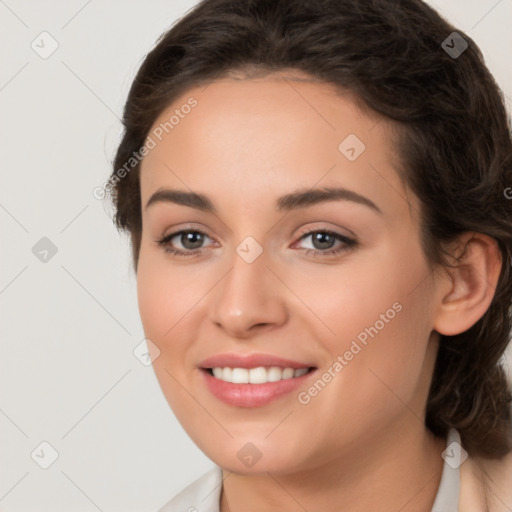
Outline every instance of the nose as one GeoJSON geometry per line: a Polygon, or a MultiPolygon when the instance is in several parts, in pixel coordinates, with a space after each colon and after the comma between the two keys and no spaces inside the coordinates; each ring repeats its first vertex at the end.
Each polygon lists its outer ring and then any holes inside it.
{"type": "Polygon", "coordinates": [[[212,296],[212,312],[211,317],[216,326],[230,336],[243,339],[249,338],[260,332],[273,329],[286,323],[289,315],[286,302],[284,285],[267,266],[267,260],[264,253],[251,263],[247,262],[236,253],[233,258],[232,268],[215,288],[215,292],[212,296]]]}

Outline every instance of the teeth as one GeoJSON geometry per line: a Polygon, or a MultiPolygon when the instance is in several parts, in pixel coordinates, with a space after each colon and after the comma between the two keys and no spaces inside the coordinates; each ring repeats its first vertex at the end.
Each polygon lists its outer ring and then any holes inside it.
{"type": "Polygon", "coordinates": [[[281,379],[286,380],[294,377],[295,370],[291,368],[284,368],[282,371],[281,379]]]}
{"type": "Polygon", "coordinates": [[[232,383],[241,384],[251,383],[252,384],[263,384],[269,382],[276,382],[282,380],[286,380],[299,377],[308,373],[308,368],[295,369],[291,368],[269,367],[259,367],[250,369],[225,367],[216,367],[212,369],[214,377],[223,381],[232,383]]]}
{"type": "Polygon", "coordinates": [[[228,367],[222,369],[222,376],[220,377],[218,377],[227,382],[232,382],[231,377],[232,379],[232,369],[228,367]]]}
{"type": "Polygon", "coordinates": [[[263,367],[260,367],[251,369],[247,372],[248,374],[248,379],[249,383],[255,384],[259,384],[267,382],[267,372],[265,368],[263,367]]]}
{"type": "Polygon", "coordinates": [[[248,370],[241,368],[233,368],[232,370],[231,381],[233,383],[240,384],[244,384],[249,383],[249,374],[248,370]]]}

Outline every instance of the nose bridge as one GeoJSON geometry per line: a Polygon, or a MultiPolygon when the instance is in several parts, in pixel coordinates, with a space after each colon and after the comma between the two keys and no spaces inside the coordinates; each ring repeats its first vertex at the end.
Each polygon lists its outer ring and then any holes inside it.
{"type": "Polygon", "coordinates": [[[287,315],[285,300],[278,283],[275,277],[267,267],[271,262],[268,253],[253,239],[247,237],[237,247],[231,259],[231,268],[219,285],[215,295],[212,311],[212,319],[216,325],[224,329],[233,336],[244,337],[255,325],[274,325],[281,324],[286,321],[287,315]]]}

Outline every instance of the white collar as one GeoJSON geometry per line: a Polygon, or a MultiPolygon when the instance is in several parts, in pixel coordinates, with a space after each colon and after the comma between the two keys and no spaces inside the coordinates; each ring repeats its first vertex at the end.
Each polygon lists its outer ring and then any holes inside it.
{"type": "Polygon", "coordinates": [[[459,503],[460,481],[460,466],[464,461],[468,454],[462,449],[460,436],[457,430],[451,428],[448,433],[447,440],[447,447],[443,454],[444,461],[443,470],[439,487],[431,512],[457,512],[459,503]]]}

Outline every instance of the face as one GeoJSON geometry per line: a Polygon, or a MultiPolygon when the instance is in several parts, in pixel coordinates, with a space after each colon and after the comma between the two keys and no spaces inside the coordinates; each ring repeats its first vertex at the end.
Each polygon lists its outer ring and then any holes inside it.
{"type": "Polygon", "coordinates": [[[188,91],[161,114],[152,128],[140,174],[143,226],[137,276],[140,313],[146,336],[152,342],[153,366],[166,399],[186,431],[203,452],[224,469],[245,473],[271,471],[282,474],[313,468],[342,457],[355,460],[365,446],[417,424],[423,413],[437,347],[433,327],[435,281],[420,246],[419,203],[397,176],[398,159],[391,138],[390,125],[358,107],[351,95],[341,95],[325,84],[306,81],[297,73],[239,80],[225,79],[188,91]]]}

